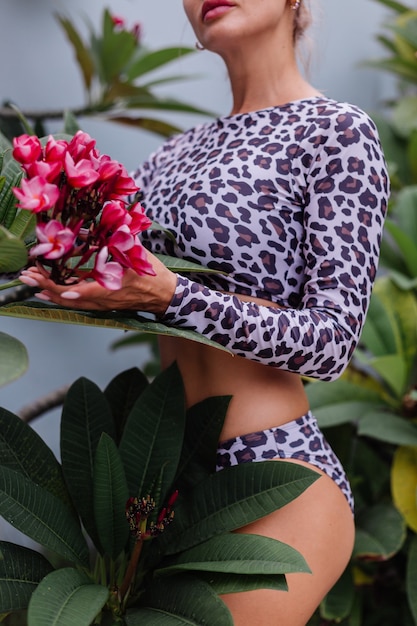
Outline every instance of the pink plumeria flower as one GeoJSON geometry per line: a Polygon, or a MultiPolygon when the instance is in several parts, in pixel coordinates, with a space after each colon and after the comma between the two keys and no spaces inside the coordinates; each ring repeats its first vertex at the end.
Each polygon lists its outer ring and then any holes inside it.
{"type": "Polygon", "coordinates": [[[44,158],[47,163],[53,163],[57,162],[63,165],[65,155],[68,149],[68,143],[64,140],[57,140],[51,135],[50,135],[44,149],[44,158]]]}
{"type": "Polygon", "coordinates": [[[117,290],[121,288],[123,275],[124,272],[122,266],[116,262],[107,260],[109,255],[108,249],[105,245],[96,255],[95,266],[90,275],[102,286],[110,290],[117,290]]]}
{"type": "Polygon", "coordinates": [[[58,187],[52,183],[48,183],[45,178],[37,176],[29,180],[22,179],[21,184],[21,188],[13,188],[13,191],[16,197],[19,201],[19,208],[30,210],[36,213],[47,210],[53,207],[57,201],[60,193],[58,187]]]}
{"type": "Polygon", "coordinates": [[[56,220],[52,220],[45,224],[43,223],[37,225],[36,229],[36,233],[39,243],[30,250],[30,257],[43,257],[50,260],[62,258],[66,254],[72,250],[77,236],[77,233],[68,228],[63,228],[62,224],[56,220]]]}
{"type": "Polygon", "coordinates": [[[45,161],[37,161],[25,166],[24,165],[25,170],[30,178],[40,177],[46,180],[51,183],[54,183],[61,172],[62,167],[59,162],[46,163],[45,161]]]}
{"type": "Polygon", "coordinates": [[[136,236],[134,245],[123,251],[120,246],[111,249],[112,257],[118,261],[122,266],[133,269],[137,274],[141,275],[145,274],[150,275],[156,275],[156,274],[151,264],[148,260],[146,250],[137,238],[136,236]]]}
{"type": "Polygon", "coordinates": [[[113,201],[106,204],[103,209],[99,225],[99,230],[105,233],[111,230],[117,229],[124,225],[129,223],[129,214],[122,202],[118,201],[113,201]]]}
{"type": "Polygon", "coordinates": [[[109,198],[114,199],[121,199],[125,197],[138,191],[138,187],[132,177],[128,176],[126,169],[122,166],[120,166],[120,170],[117,176],[110,183],[109,198]]]}
{"type": "Polygon", "coordinates": [[[110,254],[115,257],[117,253],[122,253],[122,255],[119,260],[123,257],[123,253],[129,250],[134,246],[136,242],[135,238],[130,231],[128,225],[123,225],[115,231],[110,237],[107,242],[110,254]]]}
{"type": "Polygon", "coordinates": [[[13,138],[13,149],[12,153],[15,160],[22,164],[28,164],[38,160],[42,152],[42,147],[38,137],[25,134],[13,138]]]}
{"type": "Polygon", "coordinates": [[[82,159],[75,163],[74,160],[68,151],[65,156],[64,166],[68,182],[73,188],[81,188],[86,187],[94,183],[98,180],[99,176],[98,172],[94,170],[90,160],[82,159]]]}
{"type": "Polygon", "coordinates": [[[130,231],[135,235],[147,229],[152,225],[152,221],[147,217],[142,206],[137,202],[132,206],[128,212],[128,214],[131,218],[131,222],[129,223],[130,231]]]}
{"type": "Polygon", "coordinates": [[[71,140],[68,145],[68,150],[72,157],[75,163],[80,160],[89,158],[94,149],[96,142],[95,140],[91,138],[88,134],[82,131],[78,131],[71,140]]]}

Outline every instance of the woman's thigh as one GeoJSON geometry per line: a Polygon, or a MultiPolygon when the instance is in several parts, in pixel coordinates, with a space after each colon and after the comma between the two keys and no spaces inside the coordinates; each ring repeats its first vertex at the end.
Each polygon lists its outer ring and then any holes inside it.
{"type": "MultiPolygon", "coordinates": [[[[321,472],[322,476],[295,500],[271,514],[241,529],[237,532],[257,534],[274,538],[288,544],[298,550],[307,561],[312,573],[292,574],[287,575],[288,591],[261,590],[223,595],[222,598],[231,611],[236,626],[304,626],[324,597],[343,572],[351,556],[354,538],[354,524],[352,512],[343,493],[331,478],[321,472]]],[[[293,462],[285,459],[275,462],[293,462]]]]}

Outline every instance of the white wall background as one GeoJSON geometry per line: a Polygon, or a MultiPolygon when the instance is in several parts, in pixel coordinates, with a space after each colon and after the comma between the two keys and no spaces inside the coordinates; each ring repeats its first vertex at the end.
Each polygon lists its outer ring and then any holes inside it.
{"type": "MultiPolygon", "coordinates": [[[[77,107],[84,103],[81,78],[73,58],[73,52],[54,16],[56,12],[68,16],[83,29],[85,15],[98,28],[104,7],[125,18],[129,25],[138,20],[142,23],[145,43],[152,48],[168,45],[194,45],[195,39],[182,11],[182,0],[89,0],[0,0],[0,101],[12,100],[22,109],[33,109],[77,107]]],[[[86,376],[102,387],[117,373],[134,365],[140,365],[147,356],[146,349],[132,348],[111,352],[108,346],[122,335],[118,332],[0,317],[0,329],[21,339],[29,350],[30,368],[22,378],[0,389],[0,406],[16,412],[37,397],[73,381],[80,376],[86,376]]],[[[379,55],[380,51],[375,40],[386,14],[376,0],[313,0],[321,3],[320,20],[315,36],[316,44],[311,73],[312,82],[329,96],[353,102],[372,113],[391,90],[390,79],[381,73],[359,66],[363,61],[379,55]]],[[[179,62],[172,70],[180,74],[199,74],[202,78],[182,83],[180,90],[171,86],[170,94],[219,113],[228,113],[230,106],[229,89],[221,60],[206,52],[200,52],[179,62]]],[[[100,150],[123,162],[130,170],[162,141],[150,134],[89,120],[82,123],[84,129],[96,138],[100,150]]],[[[53,412],[33,424],[57,453],[59,413],[53,412]]],[[[176,116],[175,121],[187,128],[202,118],[176,116]]],[[[4,524],[0,528],[0,538],[7,538],[11,530],[4,524]]]]}

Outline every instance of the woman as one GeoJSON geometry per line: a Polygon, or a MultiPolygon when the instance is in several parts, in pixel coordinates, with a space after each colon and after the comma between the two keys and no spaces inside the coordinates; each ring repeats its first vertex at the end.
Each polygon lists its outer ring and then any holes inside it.
{"type": "Polygon", "coordinates": [[[152,312],[167,324],[193,329],[226,347],[236,355],[177,338],[161,338],[160,346],[163,367],[176,360],[183,375],[189,406],[210,395],[233,395],[219,445],[218,468],[241,462],[271,459],[308,465],[322,476],[292,503],[240,531],[265,535],[288,543],[304,555],[313,573],[288,575],[289,592],[262,590],[223,596],[236,625],[303,626],[346,567],[351,554],[354,532],[351,489],[338,460],[329,448],[311,415],[301,375],[332,381],[345,370],[361,332],[376,271],[388,190],[387,172],[373,122],[358,108],[326,98],[305,80],[297,67],[296,45],[310,16],[306,5],[295,0],[184,0],[185,11],[201,46],[220,55],[226,64],[234,97],[231,114],[195,128],[166,142],[137,173],[148,214],[175,235],[175,246],[164,232],[151,231],[143,238],[157,276],[139,276],[129,270],[120,291],[110,292],[92,281],[69,287],[59,287],[32,267],[21,279],[41,286],[40,296],[63,306],[76,299],[76,307],[97,310],[128,309],[152,312]],[[175,276],[152,255],[152,251],[174,254],[220,270],[226,274],[175,276]]]}

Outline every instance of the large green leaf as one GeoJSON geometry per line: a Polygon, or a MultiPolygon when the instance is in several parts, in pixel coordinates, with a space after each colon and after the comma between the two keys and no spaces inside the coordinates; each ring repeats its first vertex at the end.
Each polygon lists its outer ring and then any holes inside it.
{"type": "Polygon", "coordinates": [[[414,445],[399,446],[395,451],[391,471],[391,488],[393,501],[396,507],[402,514],[408,526],[417,534],[417,447],[414,445]]]}
{"type": "Polygon", "coordinates": [[[397,415],[382,411],[373,411],[368,413],[360,419],[358,426],[358,435],[365,436],[395,445],[417,446],[417,427],[416,425],[397,415]]]}
{"type": "Polygon", "coordinates": [[[71,503],[62,473],[62,469],[51,450],[40,436],[26,423],[17,416],[3,408],[0,408],[0,465],[19,472],[27,478],[38,484],[63,501],[67,506],[71,507],[71,503]]]}
{"type": "Polygon", "coordinates": [[[366,320],[361,337],[361,342],[366,346],[366,350],[376,357],[380,356],[396,354],[398,347],[396,341],[396,337],[392,325],[392,319],[382,300],[378,296],[374,291],[371,299],[366,320]]]}
{"type": "Polygon", "coordinates": [[[176,483],[179,479],[178,487],[180,491],[186,486],[193,486],[216,470],[216,454],[221,431],[231,398],[230,396],[207,398],[188,409],[186,419],[186,427],[182,452],[176,483]]]}
{"type": "Polygon", "coordinates": [[[117,442],[119,442],[126,420],[136,401],[146,387],[149,383],[145,375],[137,368],[132,368],[117,375],[107,386],[103,392],[109,404],[115,425],[115,429],[117,436],[117,442]]]}
{"type": "Polygon", "coordinates": [[[225,348],[195,332],[167,326],[140,315],[111,312],[102,313],[83,311],[33,302],[18,303],[0,307],[0,315],[34,320],[91,326],[114,329],[136,331],[164,336],[172,336],[179,337],[214,347],[227,352],[225,348]]]}
{"type": "Polygon", "coordinates": [[[28,354],[25,346],[17,339],[5,333],[0,332],[0,352],[1,356],[0,361],[0,387],[20,377],[28,369],[28,354]]]}
{"type": "Polygon", "coordinates": [[[44,488],[28,479],[18,472],[5,467],[0,466],[0,513],[9,523],[35,541],[52,551],[67,559],[85,566],[89,560],[88,549],[79,524],[68,507],[44,488]]]}
{"type": "Polygon", "coordinates": [[[41,580],[49,573],[53,570],[52,566],[45,557],[31,549],[0,540],[0,614],[12,611],[16,611],[27,607],[32,594],[41,580]]]}
{"type": "Polygon", "coordinates": [[[56,15],[57,19],[61,25],[74,49],[79,66],[82,72],[85,88],[86,86],[87,91],[90,89],[94,72],[94,63],[89,51],[83,42],[78,32],[74,27],[70,20],[60,15],[56,15]]]}
{"type": "Polygon", "coordinates": [[[24,243],[0,225],[0,273],[13,272],[20,270],[26,265],[28,258],[26,247],[24,243]]]}
{"type": "Polygon", "coordinates": [[[65,479],[74,503],[86,529],[94,543],[99,547],[95,525],[93,488],[94,480],[94,461],[97,447],[103,431],[114,439],[115,435],[114,424],[109,405],[102,391],[92,382],[83,377],[75,381],[67,392],[62,413],[60,442],[62,465],[65,479]]]}
{"type": "Polygon", "coordinates": [[[405,359],[402,354],[391,354],[367,360],[368,364],[377,372],[399,399],[404,395],[409,377],[409,373],[405,359]]]}
{"type": "Polygon", "coordinates": [[[248,463],[230,467],[214,474],[196,485],[187,495],[185,501],[179,500],[176,510],[175,520],[159,539],[159,543],[163,552],[167,554],[174,554],[192,547],[217,535],[240,528],[280,508],[293,500],[318,479],[321,475],[306,467],[292,463],[274,463],[266,461],[264,462],[248,463]]]}
{"type": "Polygon", "coordinates": [[[178,466],[183,440],[185,424],[185,399],[182,381],[178,368],[175,364],[160,373],[143,392],[136,402],[127,420],[120,444],[120,452],[125,469],[130,496],[146,497],[148,491],[164,467],[164,473],[161,486],[161,498],[164,499],[172,485],[178,466]]]}
{"type": "Polygon", "coordinates": [[[233,626],[233,621],[230,613],[226,606],[208,584],[200,580],[185,575],[170,579],[159,579],[152,583],[141,602],[142,608],[128,612],[125,619],[127,626],[179,626],[183,625],[194,626],[233,626]]]}
{"type": "Polygon", "coordinates": [[[409,7],[404,4],[399,2],[396,0],[377,0],[379,3],[384,5],[400,14],[408,12],[410,10],[409,7]]]}
{"type": "Polygon", "coordinates": [[[129,528],[125,513],[126,504],[129,494],[122,462],[114,440],[103,432],[96,450],[94,470],[94,511],[99,540],[105,554],[115,559],[117,558],[127,543],[129,536],[129,528]]]}
{"type": "Polygon", "coordinates": [[[71,568],[65,568],[53,572],[44,578],[32,596],[28,611],[28,626],[90,626],[107,601],[109,594],[109,589],[100,585],[93,584],[87,576],[79,571],[71,568]]]}
{"type": "Polygon", "coordinates": [[[168,566],[157,570],[158,575],[172,574],[181,571],[198,571],[215,572],[248,575],[278,575],[297,572],[311,572],[303,556],[297,551],[286,544],[271,538],[252,534],[224,533],[183,552],[169,562],[168,566]]]}
{"type": "Polygon", "coordinates": [[[278,591],[288,591],[288,586],[286,580],[285,575],[267,575],[259,574],[255,575],[241,574],[224,574],[217,571],[213,576],[213,572],[204,572],[198,571],[198,577],[208,583],[216,593],[220,595],[229,593],[233,593],[263,589],[272,589],[278,591]]]}
{"type": "Polygon", "coordinates": [[[353,554],[355,558],[380,561],[389,559],[400,550],[406,538],[406,528],[404,520],[402,516],[393,506],[386,504],[378,504],[361,512],[357,515],[356,526],[356,534],[353,554]]]}

